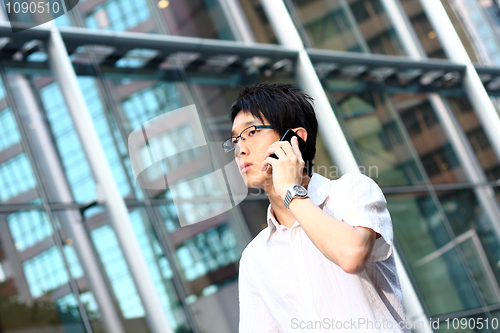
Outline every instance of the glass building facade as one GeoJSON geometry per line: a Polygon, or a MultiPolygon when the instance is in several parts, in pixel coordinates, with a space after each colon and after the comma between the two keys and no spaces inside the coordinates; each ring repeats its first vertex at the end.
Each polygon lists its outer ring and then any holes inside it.
{"type": "MultiPolygon", "coordinates": [[[[182,227],[171,189],[143,189],[136,182],[128,149],[128,135],[151,119],[194,103],[207,130],[207,141],[220,142],[231,135],[228,109],[244,86],[262,81],[294,83],[302,88],[307,83],[295,73],[300,63],[298,51],[282,44],[275,22],[291,19],[323,90],[316,93],[325,96],[359,168],[378,183],[385,194],[393,222],[396,249],[402,261],[397,270],[409,279],[402,293],[413,292],[415,304],[404,303],[408,313],[418,304],[427,320],[440,321],[440,328],[419,332],[500,332],[500,305],[500,157],[494,148],[500,143],[488,133],[464,86],[465,66],[450,61],[419,0],[394,0],[423,57],[412,59],[386,0],[276,0],[286,5],[286,17],[273,17],[261,0],[81,0],[71,11],[55,19],[56,33],[44,24],[13,35],[3,7],[0,41],[0,332],[156,332],[141,284],[150,282],[169,327],[162,331],[232,333],[238,330],[238,265],[242,250],[266,225],[267,196],[254,192],[232,209],[213,217],[208,197],[214,184],[208,182],[201,188],[185,184],[182,213],[203,221],[182,227]],[[75,124],[74,109],[61,76],[75,77],[92,126],[105,159],[98,162],[110,169],[118,194],[114,199],[125,205],[129,220],[115,221],[85,147],[88,135],[75,124]],[[137,254],[147,266],[148,281],[141,281],[129,259],[119,223],[131,228],[140,250],[137,254]],[[446,319],[481,318],[490,322],[489,328],[446,328],[446,319]],[[59,35],[67,52],[53,52],[50,39],[59,35]],[[64,60],[70,62],[75,72],[60,73],[56,67],[64,60]],[[443,109],[447,111],[456,127],[443,119],[443,109]],[[114,315],[120,324],[111,329],[114,315]],[[455,134],[462,138],[458,145],[455,134]]],[[[496,110],[500,88],[500,11],[498,1],[444,0],[441,1],[496,110]]],[[[194,179],[211,172],[198,162],[196,151],[180,155],[190,147],[194,129],[181,118],[161,139],[162,149],[182,157],[164,166],[180,179],[194,179]]],[[[331,153],[334,145],[321,130],[318,137],[314,171],[334,180],[344,173],[331,153]]],[[[37,17],[28,13],[17,18],[21,23],[39,22],[37,17]]],[[[228,164],[232,156],[221,156],[219,163],[228,164]]],[[[147,176],[155,179],[163,175],[154,173],[147,176]]]]}

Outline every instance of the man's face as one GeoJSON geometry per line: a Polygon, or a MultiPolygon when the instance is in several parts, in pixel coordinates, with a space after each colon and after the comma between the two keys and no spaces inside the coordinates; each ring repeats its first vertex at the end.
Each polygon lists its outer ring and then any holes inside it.
{"type": "MultiPolygon", "coordinates": [[[[264,188],[264,184],[272,179],[271,167],[268,167],[268,171],[262,171],[262,164],[267,150],[272,143],[280,140],[280,137],[274,129],[260,129],[251,140],[244,141],[239,138],[237,146],[235,149],[235,159],[238,164],[240,172],[247,187],[252,188],[264,188]]],[[[269,122],[263,116],[264,124],[259,119],[254,117],[251,113],[240,111],[235,118],[232,127],[232,136],[237,136],[246,128],[253,125],[269,125],[269,122]]]]}

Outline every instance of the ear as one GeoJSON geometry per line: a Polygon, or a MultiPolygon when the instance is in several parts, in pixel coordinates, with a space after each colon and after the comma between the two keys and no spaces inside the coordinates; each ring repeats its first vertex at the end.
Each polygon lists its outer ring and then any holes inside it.
{"type": "Polygon", "coordinates": [[[298,127],[293,129],[295,133],[305,141],[307,141],[307,138],[308,134],[305,128],[301,127],[298,127]]]}

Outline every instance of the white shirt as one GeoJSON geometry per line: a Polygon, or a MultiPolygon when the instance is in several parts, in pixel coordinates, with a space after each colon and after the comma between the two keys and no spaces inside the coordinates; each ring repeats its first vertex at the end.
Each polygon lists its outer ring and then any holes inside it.
{"type": "Polygon", "coordinates": [[[364,270],[358,274],[347,274],[337,265],[325,257],[311,241],[296,220],[291,229],[279,224],[275,219],[271,204],[268,208],[267,217],[268,226],[255,237],[244,250],[240,262],[239,285],[240,319],[239,333],[307,332],[411,332],[405,327],[406,319],[402,304],[402,295],[393,253],[393,233],[391,217],[386,207],[386,200],[379,186],[370,178],[360,173],[348,173],[333,181],[313,172],[308,188],[308,193],[311,200],[330,215],[353,226],[369,227],[381,235],[376,241],[364,270]],[[400,321],[403,329],[399,329],[400,321]]]}

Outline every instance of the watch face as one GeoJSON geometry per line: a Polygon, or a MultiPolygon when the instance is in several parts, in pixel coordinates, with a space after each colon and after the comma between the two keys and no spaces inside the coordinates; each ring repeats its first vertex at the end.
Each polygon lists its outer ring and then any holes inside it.
{"type": "Polygon", "coordinates": [[[305,196],[307,194],[307,190],[303,187],[299,185],[295,185],[294,188],[293,188],[298,196],[305,196]]]}

